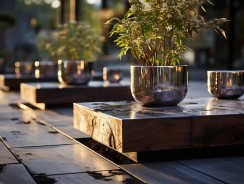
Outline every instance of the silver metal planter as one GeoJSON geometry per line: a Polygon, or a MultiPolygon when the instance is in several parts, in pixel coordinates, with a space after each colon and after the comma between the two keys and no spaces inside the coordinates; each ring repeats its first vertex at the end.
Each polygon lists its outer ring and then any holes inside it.
{"type": "Polygon", "coordinates": [[[244,92],[244,87],[243,89],[244,83],[244,72],[240,70],[235,71],[231,71],[223,70],[221,71],[209,71],[207,72],[208,80],[208,92],[216,98],[223,99],[235,99],[241,97],[244,92]]]}
{"type": "Polygon", "coordinates": [[[188,65],[181,65],[179,66],[131,66],[131,89],[132,95],[136,101],[140,103],[145,106],[174,106],[181,102],[185,97],[187,92],[188,82],[188,65]]]}
{"type": "Polygon", "coordinates": [[[92,78],[92,63],[87,61],[81,60],[59,60],[58,63],[58,79],[61,84],[72,85],[86,85],[92,78]]]}

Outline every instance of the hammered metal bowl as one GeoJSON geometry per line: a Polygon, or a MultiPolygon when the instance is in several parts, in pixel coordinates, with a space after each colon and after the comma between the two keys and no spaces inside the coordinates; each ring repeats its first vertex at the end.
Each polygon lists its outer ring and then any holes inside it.
{"type": "Polygon", "coordinates": [[[89,83],[89,82],[92,78],[93,71],[92,68],[92,63],[84,60],[59,60],[58,63],[58,79],[61,84],[72,85],[85,85],[89,83]]]}
{"type": "Polygon", "coordinates": [[[174,106],[181,102],[185,97],[187,93],[188,83],[188,65],[182,65],[180,66],[131,66],[131,92],[134,99],[138,102],[144,106],[174,106]]]}
{"type": "Polygon", "coordinates": [[[208,71],[207,74],[208,81],[207,82],[208,88],[208,92],[213,96],[216,98],[221,99],[236,99],[243,95],[243,91],[244,93],[243,86],[244,80],[243,78],[244,72],[240,70],[238,71],[231,71],[223,70],[221,71],[208,71]]]}

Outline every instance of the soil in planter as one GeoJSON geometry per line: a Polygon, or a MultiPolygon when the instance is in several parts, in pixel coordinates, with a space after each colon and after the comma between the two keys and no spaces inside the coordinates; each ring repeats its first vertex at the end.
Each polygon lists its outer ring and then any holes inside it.
{"type": "Polygon", "coordinates": [[[122,154],[121,154],[114,150],[98,142],[91,139],[80,139],[76,141],[78,141],[91,149],[99,154],[103,156],[109,160],[119,165],[131,164],[135,163],[137,162],[135,162],[122,154]]]}

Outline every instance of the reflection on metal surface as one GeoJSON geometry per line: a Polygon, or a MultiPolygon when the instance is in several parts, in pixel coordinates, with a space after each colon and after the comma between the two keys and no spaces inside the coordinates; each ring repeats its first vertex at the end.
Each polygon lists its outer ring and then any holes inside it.
{"type": "Polygon", "coordinates": [[[122,78],[122,74],[121,70],[117,69],[111,69],[107,67],[104,67],[103,70],[103,77],[104,81],[107,81],[112,83],[116,83],[120,82],[122,78]]]}
{"type": "Polygon", "coordinates": [[[35,76],[36,78],[49,77],[57,77],[57,62],[53,61],[36,61],[35,64],[35,76]]]}
{"type": "Polygon", "coordinates": [[[18,75],[33,75],[34,73],[34,62],[30,61],[16,61],[15,64],[15,73],[18,75]]]}
{"type": "Polygon", "coordinates": [[[92,66],[90,62],[82,60],[59,60],[58,63],[58,79],[61,84],[63,84],[68,85],[66,84],[75,85],[83,85],[88,83],[92,78],[92,66]]]}
{"type": "Polygon", "coordinates": [[[185,97],[187,92],[188,80],[188,66],[184,65],[179,66],[131,66],[131,90],[134,100],[138,102],[145,106],[172,106],[176,105],[182,101],[185,97]]]}
{"type": "Polygon", "coordinates": [[[243,71],[209,71],[207,72],[208,80],[208,92],[212,95],[217,98],[224,99],[233,99],[238,98],[242,95],[244,91],[243,89],[244,81],[243,77],[244,73],[243,71]]]}

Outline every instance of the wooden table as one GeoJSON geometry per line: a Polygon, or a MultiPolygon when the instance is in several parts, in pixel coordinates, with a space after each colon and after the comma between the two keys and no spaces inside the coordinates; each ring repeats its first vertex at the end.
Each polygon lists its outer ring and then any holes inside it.
{"type": "MultiPolygon", "coordinates": [[[[173,184],[186,183],[200,183],[204,184],[215,183],[225,184],[227,183],[240,184],[244,183],[244,166],[243,147],[239,149],[229,149],[230,152],[238,152],[238,154],[228,155],[218,155],[200,158],[189,157],[183,160],[176,157],[166,161],[128,164],[118,164],[106,159],[75,140],[80,140],[89,139],[89,136],[83,134],[79,131],[74,129],[72,124],[73,116],[72,108],[56,108],[45,110],[32,109],[26,106],[24,111],[13,104],[22,102],[18,93],[14,92],[6,92],[0,91],[0,136],[3,137],[0,143],[0,181],[7,184],[18,183],[68,183],[72,184],[81,183],[91,184],[98,183],[157,183],[173,184]]],[[[188,98],[195,98],[202,92],[207,96],[205,83],[197,83],[193,85],[190,83],[191,88],[188,94],[188,98]]],[[[176,153],[180,155],[181,151],[176,153]]]]}
{"type": "Polygon", "coordinates": [[[57,83],[21,83],[21,98],[25,101],[41,109],[46,109],[47,107],[51,107],[55,105],[68,105],[72,106],[74,102],[108,101],[125,100],[131,100],[133,99],[131,94],[130,89],[129,81],[126,80],[119,83],[110,83],[102,81],[92,81],[87,85],[64,85],[57,83]]]}

